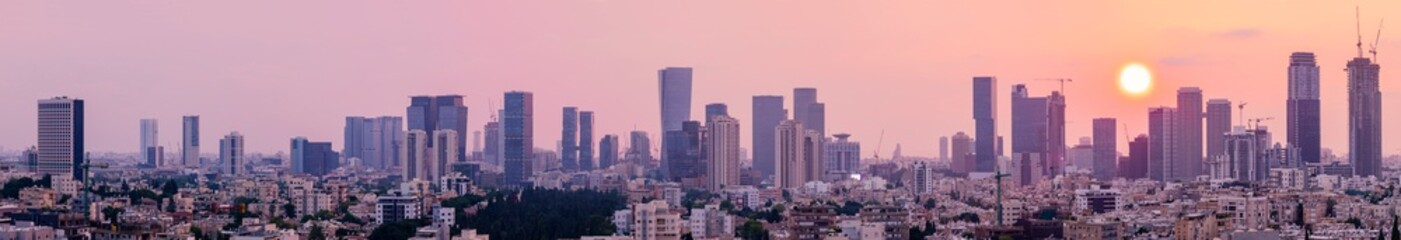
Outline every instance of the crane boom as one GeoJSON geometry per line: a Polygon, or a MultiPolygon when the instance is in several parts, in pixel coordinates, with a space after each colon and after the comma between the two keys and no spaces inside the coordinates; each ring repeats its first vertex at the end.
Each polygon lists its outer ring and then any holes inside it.
{"type": "Polygon", "coordinates": [[[881,147],[882,147],[883,143],[883,139],[885,131],[882,129],[881,133],[879,138],[877,147],[874,153],[874,156],[875,160],[879,161],[880,159],[879,155],[881,147]]]}
{"type": "Polygon", "coordinates": [[[1372,55],[1372,60],[1374,63],[1378,62],[1377,55],[1377,48],[1380,43],[1380,34],[1381,34],[1384,22],[1383,18],[1379,23],[1377,33],[1374,41],[1371,45],[1369,51],[1372,55]]]}

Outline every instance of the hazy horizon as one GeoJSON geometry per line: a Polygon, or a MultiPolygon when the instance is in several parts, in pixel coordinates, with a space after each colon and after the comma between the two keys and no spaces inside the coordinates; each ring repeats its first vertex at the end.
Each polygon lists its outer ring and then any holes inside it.
{"type": "MultiPolygon", "coordinates": [[[[1200,86],[1206,99],[1226,98],[1237,104],[1247,101],[1246,118],[1274,117],[1267,122],[1277,142],[1284,142],[1286,69],[1292,51],[1315,52],[1321,70],[1323,147],[1346,158],[1347,99],[1345,62],[1357,55],[1354,5],[1331,2],[1218,1],[992,2],[878,1],[431,1],[421,2],[256,0],[229,2],[116,1],[104,2],[17,1],[0,9],[0,80],[0,108],[13,114],[0,120],[0,148],[10,151],[35,145],[35,101],[61,95],[86,100],[88,151],[136,152],[141,118],[159,119],[161,145],[178,152],[182,115],[201,115],[203,153],[216,152],[218,138],[235,130],[246,136],[250,152],[285,152],[292,136],[332,142],[340,150],[345,116],[403,116],[411,95],[463,94],[469,108],[469,131],[478,131],[487,122],[489,102],[500,108],[503,92],[515,90],[534,92],[536,147],[553,149],[560,134],[560,107],[574,106],[597,113],[596,137],[644,129],[658,142],[657,69],[673,66],[694,68],[692,119],[703,117],[705,103],[725,103],[742,126],[742,147],[751,146],[751,96],[780,94],[791,108],[793,87],[814,87],[826,108],[827,133],[848,133],[863,144],[863,156],[871,156],[884,129],[882,156],[901,144],[905,155],[938,156],[938,138],[962,131],[973,136],[971,78],[986,75],[998,77],[999,134],[1010,137],[1010,85],[1026,83],[1034,96],[1044,96],[1060,85],[1037,78],[1067,78],[1067,145],[1090,136],[1092,118],[1114,117],[1129,130],[1119,129],[1119,152],[1127,152],[1126,139],[1146,132],[1148,107],[1174,105],[1177,87],[1200,86]],[[1149,66],[1155,79],[1150,95],[1129,97],[1116,86],[1120,68],[1135,61],[1149,66]]],[[[1382,31],[1378,48],[1385,123],[1398,123],[1401,92],[1389,59],[1401,59],[1401,35],[1382,31]]],[[[1374,42],[1380,18],[1400,19],[1401,1],[1355,1],[1361,8],[1361,30],[1364,46],[1374,42]]],[[[1383,127],[1384,154],[1401,154],[1401,126],[1383,127]]]]}

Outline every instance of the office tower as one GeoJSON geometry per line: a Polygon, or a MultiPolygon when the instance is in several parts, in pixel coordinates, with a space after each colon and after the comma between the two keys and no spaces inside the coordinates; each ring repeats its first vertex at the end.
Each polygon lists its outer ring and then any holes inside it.
{"type": "Polygon", "coordinates": [[[1225,153],[1225,135],[1230,133],[1232,125],[1232,103],[1226,99],[1212,99],[1207,101],[1206,106],[1206,119],[1205,146],[1207,159],[1213,159],[1225,153]]]}
{"type": "Polygon", "coordinates": [[[417,179],[426,179],[425,165],[434,158],[433,153],[427,143],[429,139],[428,133],[420,129],[411,129],[405,132],[401,153],[401,164],[402,178],[406,181],[417,179]]]}
{"type": "MultiPolygon", "coordinates": [[[[399,151],[404,132],[401,117],[392,116],[370,117],[347,116],[344,131],[345,146],[342,153],[347,159],[358,158],[362,165],[375,169],[386,169],[398,164],[399,151]]],[[[300,168],[294,161],[293,164],[294,170],[300,168]]]]}
{"type": "Polygon", "coordinates": [[[825,136],[825,103],[815,103],[809,105],[807,113],[806,113],[809,123],[805,123],[804,126],[811,130],[817,131],[818,134],[825,136]]]}
{"type": "Polygon", "coordinates": [[[294,166],[301,166],[301,168],[293,171],[296,173],[306,174],[319,177],[328,174],[336,169],[340,167],[340,154],[334,151],[331,142],[314,142],[310,141],[304,137],[296,137],[291,140],[291,158],[294,166]]]}
{"type": "Polygon", "coordinates": [[[1080,137],[1078,144],[1071,147],[1067,150],[1066,159],[1067,168],[1071,168],[1071,166],[1078,169],[1090,171],[1092,178],[1095,170],[1094,145],[1093,137],[1080,137]]]}
{"type": "MultiPolygon", "coordinates": [[[[1029,162],[1017,165],[1022,167],[1039,166],[1046,166],[1049,162],[1049,151],[1052,147],[1049,140],[1050,107],[1048,97],[1029,97],[1029,92],[1025,85],[1018,84],[1012,86],[1011,101],[1011,131],[1011,150],[1014,161],[1024,161],[1029,162]]],[[[1036,169],[1039,173],[1034,175],[1041,176],[1050,172],[1046,169],[1036,169]]],[[[1018,174],[1013,175],[1024,176],[1031,174],[1018,174]]],[[[1019,169],[1015,171],[1026,172],[1019,169]]]]}
{"type": "Polygon", "coordinates": [[[85,112],[83,100],[64,97],[57,97],[50,99],[42,99],[37,101],[37,137],[37,173],[41,175],[52,175],[56,177],[68,176],[76,180],[82,180],[86,178],[85,173],[82,168],[85,163],[85,126],[84,118],[85,112]]]}
{"type": "Polygon", "coordinates": [[[36,172],[39,166],[38,161],[38,151],[37,147],[31,147],[25,150],[24,150],[22,154],[24,158],[24,164],[26,168],[25,170],[29,172],[36,172]]]}
{"type": "Polygon", "coordinates": [[[578,164],[579,170],[588,171],[594,169],[594,139],[593,135],[594,123],[594,113],[591,111],[581,111],[579,114],[579,128],[578,151],[578,164]]]}
{"type": "Polygon", "coordinates": [[[782,96],[754,96],[752,99],[753,125],[752,148],[753,167],[759,171],[764,177],[773,176],[776,172],[777,163],[775,157],[776,155],[774,141],[767,141],[775,138],[775,128],[783,121],[787,119],[787,110],[784,109],[784,101],[782,96]]]}
{"type": "Polygon", "coordinates": [[[1349,154],[1356,176],[1381,176],[1382,162],[1382,97],[1379,86],[1380,66],[1369,59],[1360,56],[1348,62],[1349,126],[1349,154]]]}
{"type": "Polygon", "coordinates": [[[483,151],[483,161],[496,165],[501,166],[504,164],[502,158],[502,131],[500,122],[496,121],[486,123],[483,128],[485,133],[483,151]]]}
{"type": "Polygon", "coordinates": [[[775,127],[775,157],[777,165],[777,171],[774,178],[774,186],[783,189],[802,187],[801,186],[810,180],[806,178],[804,159],[803,155],[807,152],[804,148],[803,141],[805,137],[805,132],[799,122],[792,120],[785,120],[775,127]]]}
{"type": "MultiPolygon", "coordinates": [[[[454,130],[458,133],[466,133],[468,121],[467,115],[468,109],[463,102],[463,96],[457,95],[443,95],[441,96],[412,96],[410,106],[406,108],[408,125],[408,129],[422,130],[430,134],[434,131],[444,129],[454,130]]],[[[466,145],[465,134],[459,134],[456,140],[456,151],[460,156],[453,156],[458,159],[465,159],[466,145]]],[[[437,145],[430,139],[428,143],[429,148],[437,145]]]]}
{"type": "Polygon", "coordinates": [[[246,160],[244,156],[245,145],[244,140],[244,136],[237,132],[232,132],[220,140],[220,169],[224,174],[232,176],[239,176],[246,173],[244,167],[246,160]]]}
{"type": "Polygon", "coordinates": [[[1064,173],[1066,149],[1065,122],[1065,113],[1066,109],[1065,96],[1056,91],[1052,91],[1047,98],[1047,127],[1046,154],[1047,163],[1045,175],[1053,177],[1064,173]]]}
{"type": "MultiPolygon", "coordinates": [[[[804,178],[808,181],[822,181],[825,175],[826,163],[824,148],[826,137],[816,130],[808,129],[803,137],[803,150],[806,151],[803,155],[804,178]]],[[[897,144],[895,157],[899,157],[899,144],[897,144]]]]}
{"type": "Polygon", "coordinates": [[[1179,135],[1177,139],[1176,151],[1178,152],[1176,156],[1181,164],[1175,164],[1182,172],[1178,173],[1178,180],[1187,181],[1194,180],[1196,176],[1203,174],[1203,115],[1203,98],[1202,91],[1195,87],[1184,87],[1179,89],[1177,97],[1176,119],[1178,123],[1176,127],[1179,135]]]}
{"type": "Polygon", "coordinates": [[[635,131],[630,132],[629,148],[627,156],[630,161],[647,161],[645,162],[632,162],[635,164],[649,164],[653,160],[652,151],[649,138],[646,132],[642,131],[635,131]]]}
{"type": "Polygon", "coordinates": [[[473,154],[479,154],[482,150],[482,131],[473,131],[473,138],[472,142],[473,148],[472,150],[473,154]]]}
{"type": "Polygon", "coordinates": [[[1146,135],[1139,135],[1129,142],[1129,154],[1119,163],[1119,177],[1125,178],[1130,180],[1147,178],[1149,169],[1148,163],[1150,148],[1149,137],[1146,135]]]}
{"type": "Polygon", "coordinates": [[[726,104],[722,103],[712,103],[705,106],[705,117],[704,121],[708,121],[715,116],[728,116],[728,108],[726,104]]]}
{"type": "Polygon", "coordinates": [[[954,173],[965,174],[974,171],[975,165],[972,159],[976,157],[973,153],[974,143],[973,139],[971,138],[963,132],[957,132],[952,138],[950,146],[951,167],[954,173]]]}
{"type": "Polygon", "coordinates": [[[792,119],[798,121],[808,130],[815,130],[821,133],[825,133],[825,105],[821,103],[817,102],[817,90],[814,88],[794,88],[793,95],[794,100],[792,109],[793,113],[792,119]]]}
{"type": "Polygon", "coordinates": [[[853,174],[859,173],[860,169],[860,159],[861,155],[860,143],[855,141],[849,141],[850,134],[841,133],[833,135],[836,141],[826,143],[824,147],[825,168],[824,179],[831,181],[836,181],[844,179],[853,174]]]}
{"type": "Polygon", "coordinates": [[[939,160],[950,161],[949,152],[949,148],[948,150],[949,144],[949,138],[945,136],[941,136],[939,139],[939,160]]]}
{"type": "Polygon", "coordinates": [[[1093,127],[1093,175],[1096,180],[1104,181],[1108,181],[1118,176],[1117,169],[1118,169],[1117,162],[1118,158],[1117,147],[1117,120],[1113,118],[1097,118],[1092,121],[1093,127]]]}
{"type": "Polygon", "coordinates": [[[701,124],[696,121],[685,121],[681,130],[670,131],[665,134],[664,141],[669,143],[664,149],[663,166],[668,180],[679,182],[690,180],[698,180],[705,175],[706,166],[703,162],[705,159],[703,145],[704,138],[701,124]]]}
{"type": "Polygon", "coordinates": [[[996,130],[996,77],[973,77],[973,117],[976,123],[976,142],[975,150],[976,159],[972,172],[994,172],[997,158],[1001,153],[997,146],[999,137],[996,130]]]}
{"type": "Polygon", "coordinates": [[[1296,52],[1291,54],[1288,72],[1287,124],[1286,128],[1287,142],[1290,148],[1298,149],[1300,160],[1305,163],[1321,163],[1321,125],[1320,80],[1319,68],[1316,63],[1314,54],[1310,52],[1296,52]]]}
{"type": "Polygon", "coordinates": [[[705,148],[707,160],[706,174],[709,179],[706,189],[717,192],[727,187],[739,185],[740,159],[740,126],[739,121],[726,115],[712,116],[707,124],[703,147],[705,148]]]}
{"type": "Polygon", "coordinates": [[[434,182],[438,181],[441,177],[445,176],[450,172],[449,169],[451,165],[461,162],[458,158],[452,156],[462,156],[457,152],[458,148],[452,146],[459,146],[456,141],[461,139],[457,131],[449,129],[441,129],[433,132],[433,140],[430,142],[439,143],[443,143],[430,148],[432,148],[434,160],[429,171],[429,175],[427,179],[434,182]]]}
{"type": "Polygon", "coordinates": [[[204,163],[200,161],[199,120],[199,116],[196,115],[192,116],[184,116],[182,119],[183,129],[182,136],[181,159],[181,165],[186,167],[195,166],[202,166],[204,163]]]}
{"type": "Polygon", "coordinates": [[[1168,107],[1158,107],[1149,109],[1149,131],[1148,172],[1147,177],[1153,180],[1162,181],[1180,181],[1185,174],[1186,166],[1179,161],[1179,152],[1174,150],[1179,149],[1179,135],[1176,118],[1176,109],[1168,107]]]}
{"type": "Polygon", "coordinates": [[[158,123],[156,119],[141,119],[140,122],[141,131],[140,148],[140,153],[142,154],[142,158],[146,165],[153,168],[158,168],[165,165],[164,160],[163,148],[159,146],[158,137],[158,123]]]}
{"type": "Polygon", "coordinates": [[[560,160],[565,171],[574,171],[579,169],[578,155],[578,139],[579,125],[578,121],[579,119],[576,107],[564,107],[562,111],[563,121],[563,126],[560,141],[560,160]]]}
{"type": "Polygon", "coordinates": [[[534,172],[532,168],[533,152],[533,94],[529,92],[512,91],[505,93],[503,114],[501,119],[502,159],[505,169],[504,184],[508,186],[521,187],[528,187],[527,182],[534,172]]]}
{"type": "Polygon", "coordinates": [[[1227,176],[1240,181],[1252,182],[1265,180],[1269,174],[1269,165],[1261,155],[1263,148],[1262,143],[1253,131],[1248,131],[1242,126],[1235,126],[1233,130],[1222,139],[1226,142],[1225,151],[1218,159],[1223,160],[1229,171],[1227,176]]]}
{"type": "Polygon", "coordinates": [[[619,158],[618,156],[619,152],[619,139],[617,135],[609,134],[605,134],[599,143],[598,160],[597,169],[601,169],[605,170],[618,162],[619,158]]]}
{"type": "MultiPolygon", "coordinates": [[[[692,74],[692,68],[676,67],[668,67],[658,71],[660,100],[661,126],[661,131],[664,135],[669,132],[681,130],[683,122],[690,120],[691,106],[692,74]]],[[[667,138],[663,136],[661,146],[663,151],[667,151],[669,142],[667,138]]],[[[662,154],[662,159],[663,163],[667,162],[668,154],[662,154]]]]}

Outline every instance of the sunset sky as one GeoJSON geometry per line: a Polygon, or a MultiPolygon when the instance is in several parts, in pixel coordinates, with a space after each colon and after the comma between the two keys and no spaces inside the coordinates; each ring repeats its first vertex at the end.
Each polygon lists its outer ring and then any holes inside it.
{"type": "MultiPolygon", "coordinates": [[[[1284,142],[1286,69],[1291,51],[1316,52],[1322,73],[1323,145],[1341,156],[1346,153],[1347,101],[1345,62],[1357,55],[1354,8],[1359,5],[1364,46],[1374,42],[1379,19],[1391,19],[1391,29],[1401,29],[1401,1],[1015,1],[684,1],[670,0],[316,1],[55,1],[19,0],[0,3],[0,111],[0,145],[7,151],[35,145],[35,100],[62,95],[87,99],[88,150],[136,152],[140,118],[159,118],[161,143],[172,151],[178,148],[181,115],[202,115],[202,141],[212,143],[232,130],[244,134],[251,151],[270,153],[287,150],[290,137],[303,136],[341,146],[345,115],[404,115],[410,95],[461,94],[469,101],[469,130],[478,131],[488,118],[488,100],[500,106],[503,91],[518,90],[535,92],[535,144],[552,150],[560,132],[560,107],[568,105],[598,112],[595,136],[645,129],[656,139],[659,119],[656,69],[671,66],[694,67],[693,119],[701,118],[704,103],[724,102],[743,126],[742,146],[750,146],[751,95],[783,95],[790,107],[793,87],[815,87],[827,110],[827,133],[850,132],[870,157],[884,129],[883,156],[900,143],[906,155],[937,155],[937,138],[963,131],[972,136],[971,77],[981,75],[998,76],[999,134],[1010,136],[1010,85],[1025,82],[1036,96],[1055,90],[1058,83],[1036,78],[1068,78],[1068,144],[1090,135],[1091,118],[1113,117],[1126,124],[1130,136],[1146,132],[1148,107],[1175,104],[1175,90],[1182,86],[1201,86],[1206,98],[1227,98],[1236,103],[1248,102],[1247,118],[1275,117],[1266,123],[1284,142]],[[1120,68],[1133,61],[1149,66],[1155,78],[1152,93],[1132,98],[1115,85],[1120,68]]],[[[1378,47],[1385,115],[1383,148],[1387,156],[1401,151],[1401,82],[1396,81],[1401,64],[1401,31],[1384,30],[1378,47]]],[[[218,144],[205,144],[204,153],[214,153],[218,144]]]]}

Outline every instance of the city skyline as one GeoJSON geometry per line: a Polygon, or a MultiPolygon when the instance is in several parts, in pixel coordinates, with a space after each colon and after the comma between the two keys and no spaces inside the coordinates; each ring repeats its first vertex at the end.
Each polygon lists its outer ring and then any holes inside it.
{"type": "MultiPolygon", "coordinates": [[[[531,46],[558,50],[568,44],[543,38],[540,33],[515,33],[532,40],[497,51],[474,45],[472,39],[503,44],[483,33],[432,37],[423,29],[395,30],[411,38],[403,45],[380,37],[322,48],[288,42],[300,50],[282,61],[274,52],[278,42],[291,39],[283,29],[220,22],[221,18],[174,14],[159,17],[213,25],[212,29],[254,39],[249,42],[216,42],[218,32],[186,32],[199,25],[135,25],[123,29],[157,36],[187,36],[198,42],[172,43],[127,36],[102,45],[80,44],[64,51],[65,40],[103,33],[99,28],[152,18],[107,19],[102,14],[78,18],[76,25],[33,12],[0,12],[22,21],[0,22],[0,29],[14,30],[0,48],[21,57],[0,60],[0,76],[16,86],[0,89],[0,107],[18,112],[33,112],[32,100],[64,95],[88,101],[88,150],[131,152],[138,132],[133,130],[140,119],[174,122],[182,115],[201,115],[201,132],[247,134],[248,152],[274,153],[287,150],[286,138],[343,139],[340,123],[347,116],[401,116],[406,96],[460,94],[469,108],[468,131],[479,131],[503,92],[512,90],[535,92],[536,107],[586,106],[609,118],[595,127],[596,136],[646,130],[652,139],[661,139],[656,125],[656,77],[651,72],[665,67],[690,67],[694,69],[690,120],[703,115],[703,103],[725,103],[742,125],[752,123],[750,98],[757,95],[779,95],[791,101],[793,88],[816,88],[826,109],[826,133],[852,133],[854,141],[874,142],[884,129],[886,145],[903,144],[904,155],[937,156],[937,139],[957,132],[975,133],[969,111],[969,77],[989,74],[999,79],[995,92],[1002,102],[1011,84],[1027,84],[1033,96],[1047,95],[1057,83],[1033,80],[1050,76],[1077,79],[1067,85],[1067,139],[1091,136],[1090,118],[1115,117],[1128,126],[1122,136],[1147,133],[1145,108],[1173,105],[1175,89],[1195,85],[1203,90],[1203,99],[1229,98],[1233,103],[1250,103],[1246,118],[1275,117],[1264,123],[1284,137],[1288,57],[1293,52],[1315,52],[1320,67],[1322,146],[1345,158],[1347,147],[1346,73],[1340,70],[1355,54],[1354,6],[1325,6],[1323,2],[1278,4],[1271,15],[1238,11],[1252,6],[1242,3],[1224,3],[1202,11],[1204,20],[1175,23],[1162,19],[1174,13],[1153,14],[1148,9],[1159,7],[1171,10],[1191,4],[1164,7],[1154,3],[1115,3],[1118,13],[1144,13],[1141,17],[1092,15],[1139,24],[1137,27],[1098,25],[1104,29],[1067,34],[1085,19],[1054,19],[1039,29],[1021,21],[991,23],[984,27],[1025,33],[985,33],[983,30],[952,25],[961,14],[929,19],[917,17],[959,8],[986,10],[1004,7],[1008,14],[1039,16],[1035,4],[1003,6],[968,3],[866,3],[874,11],[890,11],[889,17],[832,11],[836,4],[814,3],[801,9],[794,19],[769,19],[740,13],[738,20],[712,21],[663,19],[661,23],[682,23],[700,31],[685,34],[664,28],[655,33],[699,37],[691,40],[659,39],[647,32],[638,51],[678,48],[668,54],[600,52],[622,46],[586,46],[567,54],[527,51],[531,46]],[[793,36],[857,35],[847,40],[811,39],[796,46],[743,54],[768,47],[768,40],[699,38],[702,33],[730,32],[722,28],[790,41],[794,38],[753,32],[744,22],[795,27],[793,36]],[[1148,96],[1132,97],[1120,93],[1114,83],[1118,70],[1130,61],[1149,65],[1157,81],[1148,96]],[[391,59],[412,57],[419,65],[394,64],[377,60],[336,61],[304,68],[292,67],[332,57],[356,59],[364,55],[340,56],[329,50],[358,46],[391,59]],[[201,55],[128,52],[167,45],[175,49],[203,49],[213,44],[230,44],[247,53],[223,50],[192,51],[201,55]],[[1055,35],[1044,42],[1011,46],[969,41],[976,39],[1055,35]],[[285,90],[335,83],[365,85],[328,95],[285,90]],[[836,25],[828,20],[809,24],[800,21],[819,20],[816,13],[849,14],[869,21],[836,25]],[[741,47],[706,45],[720,49],[712,53],[678,49],[705,40],[723,40],[741,47]],[[393,55],[373,48],[424,43],[410,51],[418,54],[393,55]],[[888,29],[874,27],[903,20],[921,20],[915,25],[947,27],[929,31],[905,24],[888,29]],[[1063,52],[1059,48],[1105,42],[1106,49],[1063,52]],[[130,95],[127,86],[157,85],[155,94],[130,95]],[[1292,13],[1311,13],[1307,24],[1281,20],[1292,13]],[[390,66],[388,73],[373,74],[347,69],[390,66]],[[796,57],[816,59],[767,66],[760,63],[796,57]],[[537,64],[521,64],[533,57],[561,56],[537,64]],[[637,94],[580,94],[575,89],[637,94]],[[1098,31],[1121,33],[1100,39],[1088,38],[1098,31]],[[837,49],[813,51],[824,44],[847,44],[837,49]],[[560,66],[545,72],[519,66],[560,66]],[[93,60],[75,60],[64,55],[93,56],[93,60]],[[891,107],[862,107],[881,103],[902,103],[891,107]],[[914,40],[905,40],[892,33],[911,33],[914,40]],[[1209,53],[1194,46],[1217,44],[1209,53]],[[1044,64],[1044,59],[1069,59],[1057,64],[1044,64]],[[32,64],[66,66],[64,68],[35,68],[32,64]],[[858,59],[879,62],[841,65],[858,59]],[[590,84],[607,83],[610,88],[590,88],[590,84]],[[940,38],[965,33],[969,38],[940,38]],[[153,106],[133,110],[119,106],[153,106]],[[596,64],[582,61],[603,56],[596,64]],[[938,104],[947,95],[951,104],[938,104]]],[[[1390,2],[1361,1],[1363,43],[1368,45],[1390,2]]],[[[570,39],[588,39],[586,35],[610,40],[632,40],[609,30],[636,28],[656,23],[596,24],[589,31],[563,32],[570,39]]],[[[390,15],[416,13],[426,16],[402,21],[453,19],[463,9],[426,3],[390,15]]],[[[666,7],[677,3],[559,3],[568,7],[610,12],[614,4],[630,8],[666,7]]],[[[1382,106],[1397,105],[1400,85],[1388,83],[1388,70],[1381,77],[1382,106]]],[[[4,132],[30,133],[32,117],[0,120],[4,132]]],[[[34,146],[34,135],[17,134],[18,137],[0,140],[6,152],[34,146]]],[[[1400,42],[1383,36],[1378,50],[1383,67],[1400,42]]],[[[268,21],[289,20],[292,26],[322,26],[289,13],[274,13],[268,21]]],[[[562,10],[551,7],[521,16],[484,13],[477,17],[501,21],[562,10]]],[[[511,31],[468,21],[460,22],[468,31],[507,33],[511,31]]],[[[215,11],[215,6],[122,6],[139,10],[189,7],[194,12],[215,11]]],[[[157,144],[178,147],[179,131],[163,131],[165,142],[157,144]]],[[[1383,143],[1400,141],[1397,128],[1383,128],[1383,143]]],[[[543,134],[534,147],[553,149],[554,134],[543,134]]],[[[620,21],[649,16],[634,12],[599,21],[620,21]]],[[[530,3],[497,3],[499,8],[518,10],[533,6],[530,3]]],[[[725,10],[705,3],[696,3],[700,14],[725,10]]],[[[1011,119],[1008,103],[997,106],[998,119],[1011,119]]],[[[334,34],[360,36],[359,30],[341,28],[328,29],[334,34]]],[[[543,133],[560,132],[546,121],[534,121],[543,133]]],[[[570,27],[539,22],[521,23],[554,30],[570,27]]],[[[998,121],[998,133],[1010,133],[1010,121],[998,121]]],[[[540,119],[559,119],[555,111],[540,111],[540,119]]],[[[201,134],[202,142],[216,142],[221,134],[201,134]]],[[[1398,149],[1383,144],[1383,155],[1397,154],[1398,149]]],[[[296,35],[315,40],[346,36],[296,35]]],[[[756,2],[758,9],[777,8],[781,5],[756,2]]],[[[201,150],[209,157],[215,150],[206,145],[201,150]]],[[[741,146],[748,145],[750,134],[743,134],[741,146]]],[[[1121,138],[1118,149],[1129,149],[1121,138]]],[[[62,4],[62,3],[23,3],[23,4],[62,4]]]]}

